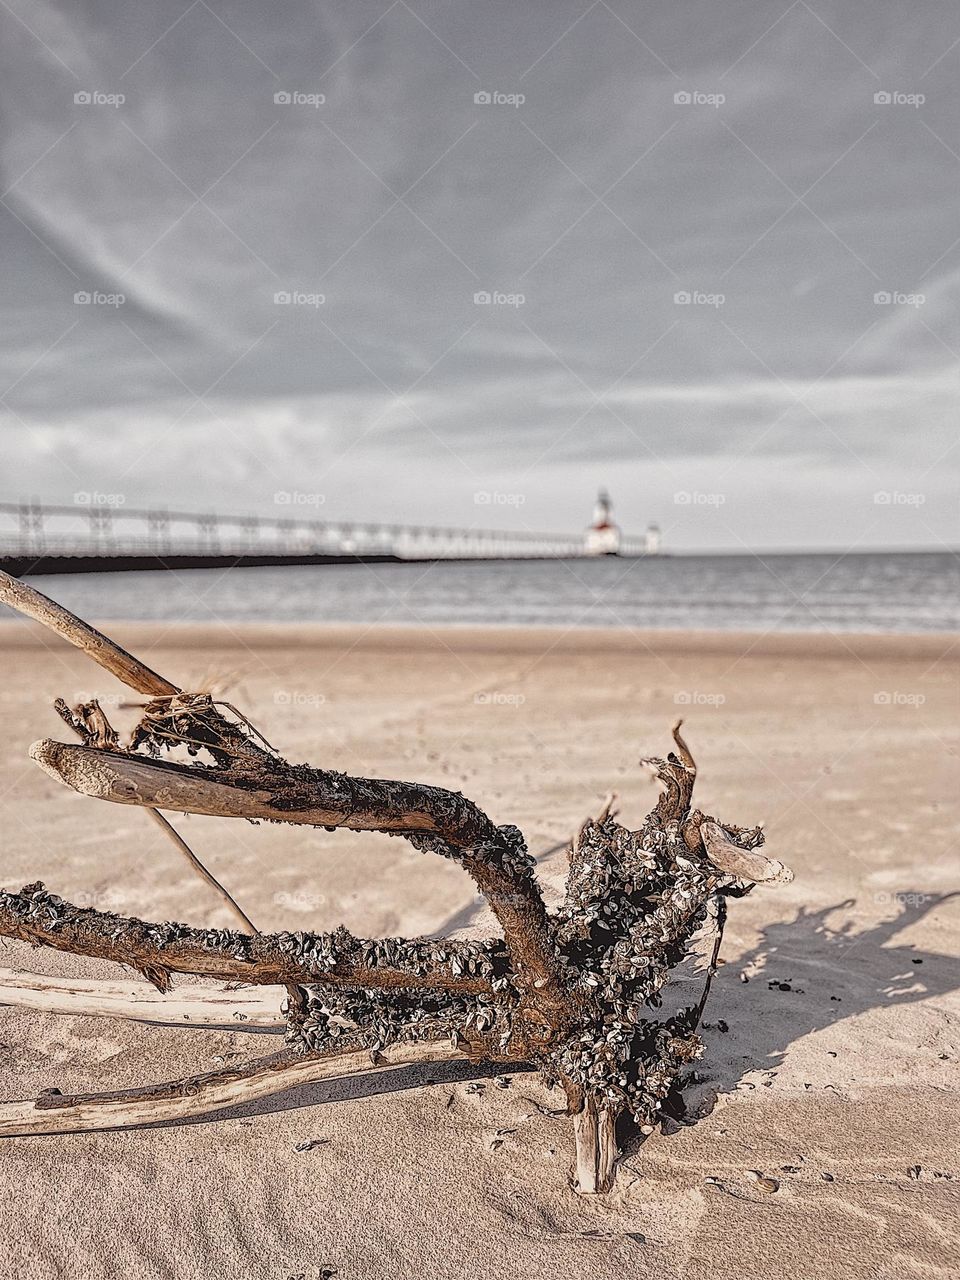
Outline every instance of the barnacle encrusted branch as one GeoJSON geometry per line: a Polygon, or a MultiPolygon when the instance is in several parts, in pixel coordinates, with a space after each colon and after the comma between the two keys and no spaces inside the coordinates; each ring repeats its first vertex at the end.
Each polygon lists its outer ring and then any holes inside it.
{"type": "MultiPolygon", "coordinates": [[[[476,806],[459,794],[439,788],[390,780],[355,778],[338,772],[291,765],[275,756],[255,770],[236,763],[213,767],[188,766],[127,751],[78,746],[44,740],[32,746],[30,755],[49,773],[84,794],[114,802],[184,812],[383,832],[406,837],[416,848],[448,857],[463,866],[473,877],[503,929],[518,983],[527,991],[530,1019],[537,1020],[537,1010],[558,1010],[566,1007],[562,966],[551,940],[547,915],[521,833],[511,825],[498,827],[476,806]]],[[[138,728],[133,737],[141,749],[145,742],[138,728]]]]}
{"type": "Polygon", "coordinates": [[[607,1190],[615,1173],[617,1116],[630,1115],[643,1132],[652,1132],[685,1067],[704,1050],[697,1031],[717,959],[727,897],[747,893],[755,882],[792,878],[786,868],[761,856],[762,832],[720,823],[691,807],[697,766],[676,725],[674,753],[649,761],[663,792],[638,831],[618,824],[608,802],[597,819],[586,822],[572,845],[566,897],[557,911],[547,912],[521,831],[495,822],[462,794],[417,783],[363,778],[286,762],[235,708],[179,689],[45,597],[0,575],[0,597],[77,644],[113,673],[150,697],[129,742],[123,743],[96,703],[58,710],[83,741],[81,747],[43,739],[30,749],[40,767],[84,795],[148,808],[382,832],[457,862],[475,879],[504,935],[478,942],[355,938],[347,931],[262,935],[147,922],[73,906],[36,884],[15,893],[0,892],[0,935],[130,965],[166,991],[175,972],[254,984],[284,984],[289,992],[285,1053],[237,1070],[126,1093],[41,1101],[32,1127],[28,1103],[0,1105],[0,1134],[103,1127],[197,1114],[197,1108],[286,1088],[291,1081],[355,1070],[464,1055],[476,1061],[532,1063],[565,1091],[575,1122],[578,1184],[583,1191],[607,1190]],[[712,922],[716,941],[698,997],[658,1019],[669,974],[692,952],[697,934],[712,922]],[[173,748],[186,748],[191,764],[170,758],[173,748]]]}
{"type": "Polygon", "coordinates": [[[465,995],[492,994],[492,982],[508,970],[508,959],[502,942],[465,943],[452,940],[358,939],[342,926],[332,933],[290,933],[249,935],[231,930],[194,928],[174,922],[152,923],[70,904],[37,883],[12,893],[0,889],[0,935],[59,950],[126,964],[149,976],[162,990],[168,988],[170,974],[175,972],[258,985],[297,983],[372,989],[437,988],[465,995]]]}

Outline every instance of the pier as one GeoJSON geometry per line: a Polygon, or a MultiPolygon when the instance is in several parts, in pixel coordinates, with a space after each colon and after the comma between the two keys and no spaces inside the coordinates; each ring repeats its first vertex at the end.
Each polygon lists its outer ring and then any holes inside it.
{"type": "MultiPolygon", "coordinates": [[[[36,501],[0,504],[0,567],[15,576],[59,573],[322,564],[590,558],[583,535],[355,521],[292,516],[242,516],[169,510],[162,508],[136,509],[89,494],[87,502],[54,506],[36,501]]],[[[643,555],[646,548],[644,537],[621,539],[620,555],[643,555]]]]}

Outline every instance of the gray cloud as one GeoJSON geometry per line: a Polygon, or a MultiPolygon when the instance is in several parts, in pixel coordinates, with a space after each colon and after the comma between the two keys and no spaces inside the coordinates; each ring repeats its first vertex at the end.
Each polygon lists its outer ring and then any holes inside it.
{"type": "Polygon", "coordinates": [[[135,501],[269,511],[275,490],[297,486],[324,492],[331,515],[484,524],[471,495],[503,486],[526,500],[494,514],[505,523],[572,529],[583,523],[595,486],[611,486],[624,524],[664,523],[675,545],[940,545],[955,538],[957,304],[960,281],[955,135],[958,16],[950,4],[794,3],[776,12],[763,3],[429,4],[284,5],[281,12],[220,0],[132,10],[109,0],[61,7],[15,0],[3,14],[0,238],[8,275],[0,310],[0,385],[6,497],[108,488],[135,501]],[[677,509],[675,491],[695,484],[729,493],[719,526],[709,512],[677,509]],[[878,510],[869,495],[894,485],[924,492],[923,506],[878,510]],[[876,93],[923,94],[923,105],[874,103],[876,93]],[[523,105],[474,103],[475,93],[524,95],[523,105]],[[273,101],[276,94],[325,95],[321,106],[273,101]],[[73,302],[82,293],[125,296],[122,305],[73,302]],[[323,295],[323,304],[275,303],[275,294],[323,295]],[[123,103],[74,101],[75,94],[123,95],[123,103]],[[475,303],[482,291],[524,301],[475,303]]]}

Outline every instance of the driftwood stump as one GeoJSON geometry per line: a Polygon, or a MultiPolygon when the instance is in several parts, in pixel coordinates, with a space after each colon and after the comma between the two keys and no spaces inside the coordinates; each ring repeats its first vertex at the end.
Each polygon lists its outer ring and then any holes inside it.
{"type": "MultiPolygon", "coordinates": [[[[463,1057],[475,1062],[530,1063],[565,1091],[574,1126],[577,1187],[586,1193],[608,1191],[616,1174],[618,1118],[630,1116],[644,1134],[652,1132],[685,1067],[703,1052],[697,1030],[716,965],[727,897],[743,895],[757,882],[791,879],[789,870],[759,854],[763,833],[717,822],[691,807],[696,765],[676,725],[674,753],[648,761],[662,787],[658,801],[637,832],[622,827],[609,809],[585,823],[572,843],[565,901],[556,911],[547,911],[520,830],[496,823],[459,793],[415,783],[363,778],[286,762],[239,712],[209,696],[181,690],[85,623],[21,582],[0,573],[0,600],[53,629],[148,699],[130,740],[123,744],[95,701],[70,710],[60,699],[55,705],[82,744],[40,740],[29,751],[40,767],[85,796],[161,810],[384,832],[458,863],[474,878],[503,932],[480,942],[422,939],[360,939],[347,932],[261,934],[174,833],[195,868],[236,910],[244,931],[207,930],[176,923],[152,923],[71,905],[38,884],[0,894],[0,935],[131,966],[162,993],[170,992],[173,974],[189,974],[235,984],[286,987],[286,1049],[243,1066],[140,1089],[67,1097],[52,1089],[34,1101],[0,1104],[0,1136],[124,1127],[191,1116],[319,1079],[463,1057]],[[694,935],[712,921],[717,933],[699,1001],[658,1021],[654,1015],[669,973],[690,951],[694,935]],[[168,758],[176,746],[208,761],[184,764],[168,758]]],[[[262,997],[195,987],[149,998],[136,984],[66,982],[6,973],[0,999],[33,1007],[160,1019],[157,1000],[169,1001],[169,1020],[195,1025],[246,1019],[261,1026],[272,1018],[262,997]]]]}

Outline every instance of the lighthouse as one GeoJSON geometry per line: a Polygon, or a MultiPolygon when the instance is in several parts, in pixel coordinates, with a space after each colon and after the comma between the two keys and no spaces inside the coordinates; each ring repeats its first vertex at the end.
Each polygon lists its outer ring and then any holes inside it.
{"type": "Polygon", "coordinates": [[[620,531],[612,518],[612,506],[610,498],[605,490],[600,490],[594,510],[593,522],[586,532],[585,547],[586,553],[592,555],[617,555],[620,549],[620,531]]]}

